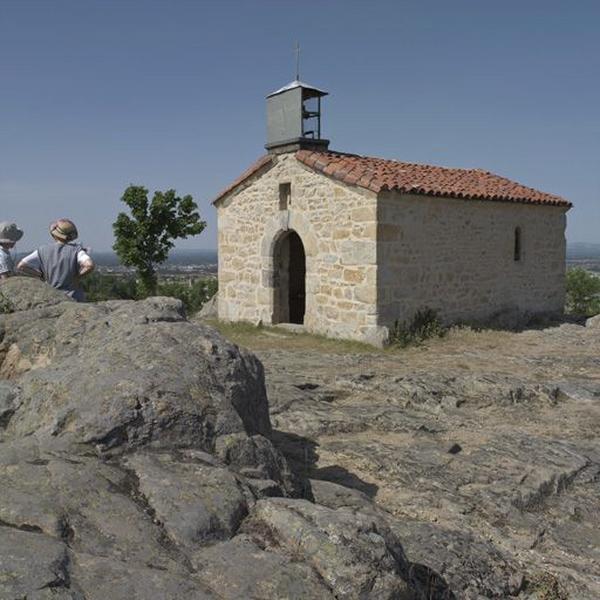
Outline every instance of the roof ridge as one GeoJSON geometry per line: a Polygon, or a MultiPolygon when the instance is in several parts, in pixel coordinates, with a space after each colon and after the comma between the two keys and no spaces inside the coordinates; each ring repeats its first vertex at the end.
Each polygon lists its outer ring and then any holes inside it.
{"type": "Polygon", "coordinates": [[[492,175],[496,175],[494,173],[486,169],[475,167],[456,167],[444,165],[434,164],[423,162],[411,162],[398,159],[367,155],[355,153],[351,153],[334,150],[317,150],[313,151],[308,151],[317,154],[333,154],[343,156],[347,156],[380,161],[420,167],[436,168],[454,171],[481,172],[492,175]]]}
{"type": "Polygon", "coordinates": [[[547,193],[514,181],[504,176],[479,168],[448,167],[421,163],[410,163],[394,159],[374,157],[331,150],[321,151],[299,150],[295,155],[298,160],[314,170],[350,185],[355,185],[378,193],[383,190],[393,190],[428,195],[473,199],[516,202],[571,207],[571,203],[558,195],[547,193]]]}

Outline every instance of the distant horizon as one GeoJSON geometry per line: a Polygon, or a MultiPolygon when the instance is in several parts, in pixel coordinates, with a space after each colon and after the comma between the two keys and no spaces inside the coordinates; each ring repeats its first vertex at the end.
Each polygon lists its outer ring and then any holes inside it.
{"type": "MultiPolygon", "coordinates": [[[[210,248],[204,248],[194,247],[192,248],[173,248],[170,252],[182,253],[189,252],[218,252],[218,247],[210,248]]],[[[600,242],[582,241],[577,241],[571,242],[567,240],[566,244],[567,248],[571,247],[590,246],[600,248],[600,242]]],[[[91,251],[98,253],[113,253],[114,255],[114,250],[110,249],[98,249],[92,248],[91,251]]]]}
{"type": "MultiPolygon", "coordinates": [[[[189,248],[180,248],[174,247],[169,253],[181,254],[190,253],[218,253],[218,247],[208,248],[195,247],[189,248]]],[[[581,241],[573,242],[567,241],[566,243],[567,249],[578,247],[590,247],[600,249],[600,242],[581,241]]],[[[112,248],[99,248],[90,247],[90,252],[96,254],[116,254],[112,248]]],[[[16,248],[16,253],[22,255],[27,252],[20,248],[16,248]]]]}
{"type": "MultiPolygon", "coordinates": [[[[566,242],[566,251],[567,259],[580,258],[600,258],[600,242],[566,242]]],[[[213,255],[216,260],[218,256],[218,248],[173,248],[168,256],[183,256],[196,254],[200,255],[213,255]]],[[[99,250],[91,249],[92,255],[117,256],[113,250],[99,250]]],[[[165,262],[169,262],[168,258],[165,262]]]]}

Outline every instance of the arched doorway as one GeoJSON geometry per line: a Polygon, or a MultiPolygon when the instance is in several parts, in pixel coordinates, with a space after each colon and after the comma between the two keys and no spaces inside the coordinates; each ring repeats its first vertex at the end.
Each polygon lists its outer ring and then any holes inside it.
{"type": "Polygon", "coordinates": [[[304,246],[300,237],[295,231],[290,230],[286,232],[276,241],[273,255],[275,276],[274,281],[274,302],[273,323],[287,323],[303,324],[306,304],[306,259],[304,246]]]}

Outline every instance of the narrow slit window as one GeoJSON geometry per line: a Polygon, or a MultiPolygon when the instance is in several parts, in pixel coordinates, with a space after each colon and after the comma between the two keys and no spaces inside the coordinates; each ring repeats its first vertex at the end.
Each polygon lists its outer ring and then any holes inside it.
{"type": "Polygon", "coordinates": [[[516,226],[514,233],[514,261],[516,262],[521,260],[522,248],[522,243],[521,228],[516,226]]]}
{"type": "Polygon", "coordinates": [[[287,210],[291,203],[291,183],[287,182],[288,183],[283,183],[279,184],[279,210],[287,210]]]}

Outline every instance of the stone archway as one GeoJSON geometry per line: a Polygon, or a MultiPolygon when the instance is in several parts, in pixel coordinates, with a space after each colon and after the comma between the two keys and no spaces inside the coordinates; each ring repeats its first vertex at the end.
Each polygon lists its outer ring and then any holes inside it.
{"type": "Polygon", "coordinates": [[[266,294],[265,299],[264,311],[261,316],[264,323],[273,324],[284,322],[289,322],[289,315],[282,315],[279,307],[287,305],[287,300],[282,303],[279,291],[281,289],[279,279],[281,274],[275,259],[278,249],[278,245],[288,233],[293,232],[300,238],[305,254],[305,306],[303,324],[310,330],[314,326],[315,310],[314,295],[315,279],[315,258],[317,251],[317,240],[312,228],[310,221],[301,214],[294,211],[282,211],[266,223],[261,242],[261,282],[262,288],[266,294]]]}
{"type": "Polygon", "coordinates": [[[273,323],[286,323],[303,324],[306,310],[306,256],[303,242],[298,233],[292,230],[286,230],[275,241],[273,252],[274,282],[273,311],[273,323]]]}

